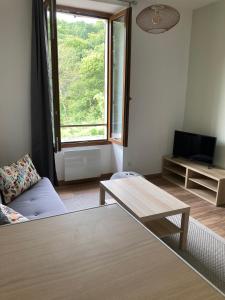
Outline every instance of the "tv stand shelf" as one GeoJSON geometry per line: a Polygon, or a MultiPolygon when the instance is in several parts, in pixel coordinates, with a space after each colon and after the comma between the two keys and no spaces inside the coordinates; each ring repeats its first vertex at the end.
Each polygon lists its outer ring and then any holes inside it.
{"type": "Polygon", "coordinates": [[[180,158],[174,158],[170,156],[163,157],[162,174],[164,178],[171,182],[204,199],[217,206],[225,205],[225,170],[218,168],[210,168],[205,165],[200,163],[187,160],[180,158]]]}

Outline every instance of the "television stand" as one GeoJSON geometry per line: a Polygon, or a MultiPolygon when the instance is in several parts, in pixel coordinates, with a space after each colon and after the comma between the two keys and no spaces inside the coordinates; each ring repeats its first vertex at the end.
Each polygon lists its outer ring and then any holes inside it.
{"type": "Polygon", "coordinates": [[[202,164],[199,162],[195,162],[191,161],[181,158],[169,156],[163,157],[162,172],[162,176],[169,181],[200,197],[205,200],[217,206],[221,206],[225,204],[225,170],[217,167],[210,168],[204,164],[202,164]]]}

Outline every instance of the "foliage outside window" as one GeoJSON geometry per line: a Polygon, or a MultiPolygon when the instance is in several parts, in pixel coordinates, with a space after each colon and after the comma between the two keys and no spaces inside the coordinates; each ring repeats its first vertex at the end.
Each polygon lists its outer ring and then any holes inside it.
{"type": "Polygon", "coordinates": [[[57,13],[58,48],[59,66],[60,109],[61,129],[61,138],[62,142],[97,140],[107,139],[107,91],[106,86],[107,82],[106,78],[107,68],[106,50],[107,40],[107,20],[81,16],[75,17],[71,14],[63,13],[57,13]]]}
{"type": "Polygon", "coordinates": [[[51,81],[52,105],[52,124],[54,128],[54,143],[56,152],[60,151],[61,147],[70,147],[87,143],[89,145],[109,142],[127,146],[129,106],[130,74],[130,54],[132,9],[129,8],[112,15],[102,12],[93,11],[60,5],[56,6],[56,0],[45,0],[45,12],[47,35],[49,46],[49,65],[51,81]]]}

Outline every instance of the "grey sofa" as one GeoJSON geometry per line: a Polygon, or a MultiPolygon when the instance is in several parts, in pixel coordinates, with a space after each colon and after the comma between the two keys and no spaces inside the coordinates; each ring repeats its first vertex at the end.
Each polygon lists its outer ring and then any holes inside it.
{"type": "Polygon", "coordinates": [[[10,207],[24,216],[30,220],[38,219],[67,213],[66,208],[53,187],[50,181],[46,178],[42,178],[40,181],[18,197],[8,205],[10,207]]]}

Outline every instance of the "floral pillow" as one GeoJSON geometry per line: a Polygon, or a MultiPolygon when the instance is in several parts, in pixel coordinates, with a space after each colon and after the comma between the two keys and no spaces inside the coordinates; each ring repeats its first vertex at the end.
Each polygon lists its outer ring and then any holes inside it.
{"type": "Polygon", "coordinates": [[[24,222],[28,221],[28,219],[12,209],[8,207],[1,204],[0,205],[0,225],[13,224],[24,222]]]}
{"type": "Polygon", "coordinates": [[[6,166],[0,169],[0,189],[2,193],[5,203],[8,204],[18,196],[35,184],[41,179],[36,170],[29,155],[27,154],[22,158],[18,161],[9,166],[6,166]]]}

